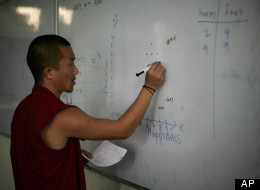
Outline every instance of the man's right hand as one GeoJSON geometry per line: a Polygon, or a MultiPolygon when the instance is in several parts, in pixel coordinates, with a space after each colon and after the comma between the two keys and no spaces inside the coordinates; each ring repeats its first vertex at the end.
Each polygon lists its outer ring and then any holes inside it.
{"type": "Polygon", "coordinates": [[[147,71],[145,79],[145,85],[146,85],[152,88],[156,89],[161,86],[161,85],[164,80],[165,74],[165,70],[163,66],[162,66],[160,62],[154,62],[151,66],[149,70],[147,71]]]}

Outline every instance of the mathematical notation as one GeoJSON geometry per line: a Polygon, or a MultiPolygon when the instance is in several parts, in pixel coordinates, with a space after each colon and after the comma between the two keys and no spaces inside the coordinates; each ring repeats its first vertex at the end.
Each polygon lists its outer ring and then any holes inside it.
{"type": "Polygon", "coordinates": [[[83,1],[75,4],[74,3],[73,9],[76,11],[77,10],[81,11],[89,7],[97,7],[103,4],[108,2],[108,0],[81,0],[83,1]]]}
{"type": "Polygon", "coordinates": [[[150,119],[147,117],[142,120],[139,125],[140,125],[144,126],[147,130],[147,133],[148,137],[152,137],[155,141],[156,143],[161,145],[165,142],[173,142],[179,144],[183,143],[182,142],[182,135],[184,132],[184,124],[177,124],[175,120],[173,123],[168,123],[165,119],[165,121],[156,120],[154,119],[150,119]]]}
{"type": "Polygon", "coordinates": [[[217,44],[221,44],[222,48],[224,48],[224,52],[229,53],[230,49],[230,40],[231,32],[235,32],[230,29],[232,24],[236,23],[236,24],[240,23],[241,24],[249,21],[247,19],[243,19],[244,15],[244,11],[243,8],[238,8],[234,6],[229,2],[221,4],[219,0],[217,10],[207,10],[200,8],[199,11],[199,20],[198,22],[202,24],[203,28],[202,30],[202,34],[204,38],[204,45],[201,47],[207,57],[208,56],[210,49],[213,54],[212,61],[212,68],[213,74],[212,72],[213,90],[213,127],[213,139],[215,140],[216,135],[215,132],[216,129],[215,124],[216,119],[215,108],[215,69],[217,52],[216,51],[217,44]],[[223,25],[224,29],[220,30],[218,25],[223,25]],[[214,40],[213,45],[210,45],[210,39],[214,40]],[[219,35],[224,35],[224,38],[218,39],[219,35]],[[215,29],[212,30],[212,24],[215,24],[215,29]]]}
{"type": "Polygon", "coordinates": [[[229,39],[231,32],[229,25],[229,24],[236,23],[246,22],[249,20],[247,19],[242,20],[240,19],[244,14],[243,9],[241,8],[232,8],[231,4],[226,2],[224,10],[220,11],[220,2],[217,10],[204,10],[200,8],[199,11],[199,17],[202,19],[197,22],[211,24],[215,24],[216,26],[215,30],[214,31],[210,30],[207,26],[204,28],[202,33],[204,37],[205,41],[205,42],[202,48],[204,52],[208,55],[210,49],[215,50],[212,48],[210,48],[209,43],[209,39],[211,38],[215,39],[215,43],[214,46],[216,46],[216,39],[218,34],[222,34],[225,35],[224,40],[225,41],[219,42],[218,40],[218,43],[222,43],[222,46],[227,54],[229,51],[230,44],[229,39]],[[225,24],[224,30],[220,31],[218,29],[218,25],[221,24],[225,24]],[[219,20],[220,16],[221,16],[225,19],[223,20],[219,20]]]}

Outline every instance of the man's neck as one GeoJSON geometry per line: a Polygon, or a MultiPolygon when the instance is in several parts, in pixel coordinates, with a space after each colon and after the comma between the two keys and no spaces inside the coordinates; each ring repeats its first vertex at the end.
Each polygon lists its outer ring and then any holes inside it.
{"type": "Polygon", "coordinates": [[[61,92],[60,92],[51,85],[44,83],[39,85],[42,86],[46,88],[52,92],[56,97],[60,98],[61,94],[61,92]]]}

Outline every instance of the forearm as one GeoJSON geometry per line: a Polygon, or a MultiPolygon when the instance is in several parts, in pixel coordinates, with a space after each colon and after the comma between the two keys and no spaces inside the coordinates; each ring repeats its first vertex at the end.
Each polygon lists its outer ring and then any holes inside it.
{"type": "Polygon", "coordinates": [[[83,139],[95,140],[108,139],[113,139],[126,138],[130,136],[134,131],[137,127],[144,115],[148,108],[152,98],[152,95],[155,91],[162,83],[164,79],[164,68],[158,62],[152,63],[152,65],[146,75],[145,83],[146,87],[143,87],[140,92],[136,99],[133,103],[128,109],[118,120],[114,120],[97,118],[92,117],[80,110],[76,108],[72,108],[61,111],[55,116],[57,123],[53,122],[55,127],[54,129],[61,132],[65,138],[73,137],[83,139]]]}
{"type": "Polygon", "coordinates": [[[144,88],[143,87],[138,96],[134,102],[128,109],[121,117],[118,121],[120,126],[119,126],[122,131],[123,135],[125,138],[131,135],[137,127],[140,122],[144,116],[148,108],[152,98],[152,94],[146,89],[144,88]]]}

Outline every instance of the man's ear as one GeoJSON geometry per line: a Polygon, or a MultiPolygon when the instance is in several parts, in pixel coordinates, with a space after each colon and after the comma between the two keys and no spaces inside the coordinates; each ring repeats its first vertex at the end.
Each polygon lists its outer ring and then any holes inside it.
{"type": "Polygon", "coordinates": [[[55,70],[54,69],[50,67],[46,67],[44,70],[43,75],[44,73],[44,78],[46,78],[50,80],[54,78],[55,72],[55,70]]]}

